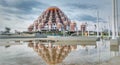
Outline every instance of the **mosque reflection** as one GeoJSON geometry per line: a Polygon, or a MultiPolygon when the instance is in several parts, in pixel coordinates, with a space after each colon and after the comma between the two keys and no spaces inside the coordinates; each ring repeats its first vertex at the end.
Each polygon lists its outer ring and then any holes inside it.
{"type": "Polygon", "coordinates": [[[38,53],[38,54],[47,64],[52,65],[62,63],[63,60],[67,57],[70,52],[76,49],[77,49],[77,45],[55,45],[51,43],[45,44],[42,43],[44,42],[36,42],[32,43],[34,42],[29,42],[28,46],[32,48],[33,48],[34,51],[38,53]]]}

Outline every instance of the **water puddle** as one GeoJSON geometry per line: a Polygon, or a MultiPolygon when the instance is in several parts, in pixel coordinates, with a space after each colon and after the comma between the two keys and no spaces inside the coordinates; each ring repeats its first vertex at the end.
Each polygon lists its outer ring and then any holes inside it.
{"type": "Polygon", "coordinates": [[[18,41],[13,41],[11,42],[5,42],[0,43],[0,65],[98,65],[104,62],[106,62],[113,57],[118,56],[119,56],[119,45],[116,46],[114,45],[111,46],[109,41],[100,41],[96,42],[96,45],[91,45],[81,44],[83,45],[77,44],[63,44],[66,42],[59,44],[54,43],[56,42],[49,42],[33,41],[22,42],[18,41]]]}

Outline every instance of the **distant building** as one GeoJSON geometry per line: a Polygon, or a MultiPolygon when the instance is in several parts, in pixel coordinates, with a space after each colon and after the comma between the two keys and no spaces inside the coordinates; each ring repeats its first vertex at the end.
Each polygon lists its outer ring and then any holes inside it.
{"type": "Polygon", "coordinates": [[[29,32],[34,31],[40,31],[44,30],[49,31],[64,31],[62,30],[67,31],[65,30],[70,31],[75,31],[76,25],[76,23],[75,22],[71,22],[63,12],[57,7],[54,6],[49,8],[41,14],[42,15],[38,17],[33,23],[34,24],[31,24],[28,28],[28,30],[29,32]]]}
{"type": "Polygon", "coordinates": [[[82,23],[82,25],[80,25],[81,31],[85,32],[86,30],[86,24],[82,23]]]}

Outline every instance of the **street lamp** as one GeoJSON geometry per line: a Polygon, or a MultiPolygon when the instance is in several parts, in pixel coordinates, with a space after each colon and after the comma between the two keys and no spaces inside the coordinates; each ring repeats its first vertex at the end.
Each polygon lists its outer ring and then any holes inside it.
{"type": "Polygon", "coordinates": [[[88,37],[89,35],[88,23],[85,23],[85,24],[87,28],[87,33],[88,31],[87,35],[88,33],[88,37]]]}
{"type": "Polygon", "coordinates": [[[110,18],[111,17],[108,17],[108,37],[112,36],[111,35],[110,24],[111,26],[110,21],[111,23],[110,18]]]}
{"type": "Polygon", "coordinates": [[[112,39],[116,39],[114,38],[118,37],[118,5],[117,0],[112,0],[112,18],[113,16],[112,25],[112,39]]]}
{"type": "Polygon", "coordinates": [[[97,11],[97,37],[99,37],[99,11],[97,11]]]}

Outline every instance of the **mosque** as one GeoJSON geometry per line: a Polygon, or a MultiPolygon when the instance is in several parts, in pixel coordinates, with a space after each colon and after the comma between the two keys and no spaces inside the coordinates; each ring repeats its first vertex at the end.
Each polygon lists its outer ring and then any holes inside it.
{"type": "Polygon", "coordinates": [[[43,12],[33,23],[34,24],[32,24],[28,27],[28,31],[30,32],[43,31],[74,31],[72,32],[76,31],[76,22],[72,22],[58,7],[54,6],[53,6],[51,7],[50,7],[43,12]]]}

